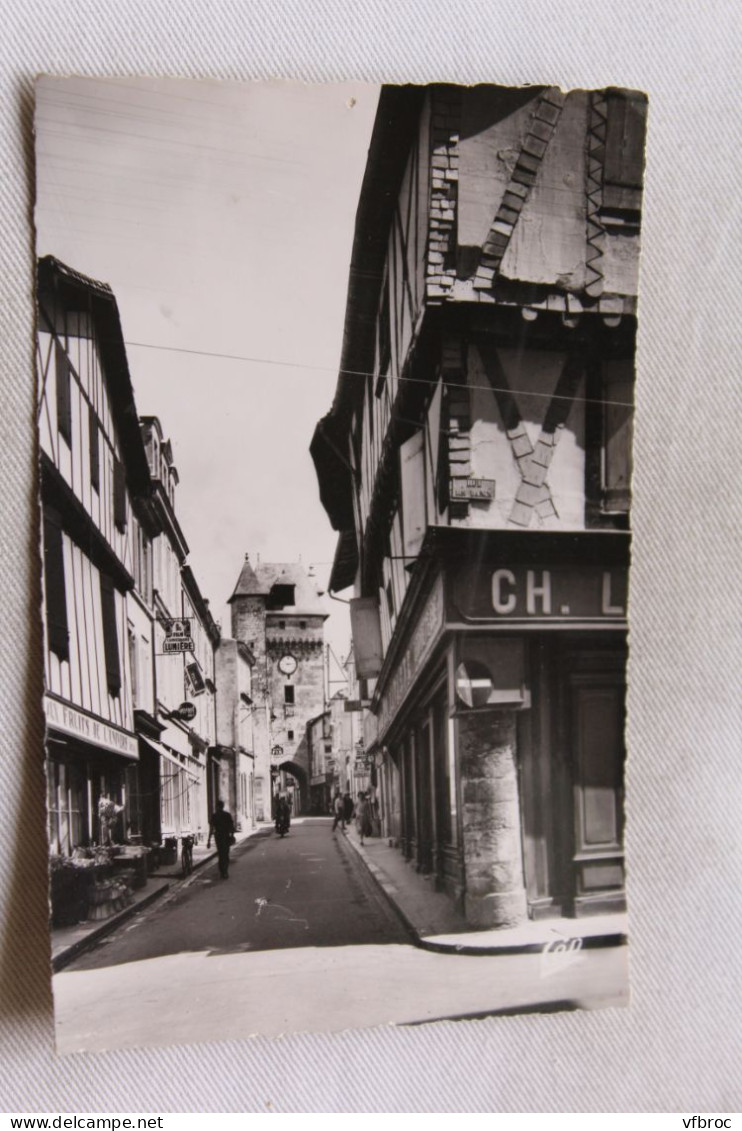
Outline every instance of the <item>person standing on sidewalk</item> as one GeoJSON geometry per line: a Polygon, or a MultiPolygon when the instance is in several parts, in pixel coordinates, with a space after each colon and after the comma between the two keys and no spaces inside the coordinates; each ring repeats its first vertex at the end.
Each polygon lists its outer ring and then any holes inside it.
{"type": "Polygon", "coordinates": [[[347,789],[343,797],[344,812],[344,820],[346,825],[351,823],[355,810],[355,806],[350,793],[347,789]]]}
{"type": "Polygon", "coordinates": [[[345,805],[343,796],[339,792],[335,797],[333,805],[334,819],[332,829],[333,835],[339,822],[340,823],[342,832],[345,833],[345,805]]]}
{"type": "Polygon", "coordinates": [[[364,845],[364,837],[373,836],[373,814],[372,805],[367,793],[361,792],[359,795],[358,820],[358,830],[360,837],[360,844],[364,845]]]}
{"type": "Polygon", "coordinates": [[[211,818],[209,835],[207,843],[209,849],[213,837],[217,848],[220,878],[228,879],[229,869],[229,857],[230,849],[235,840],[234,834],[235,830],[233,819],[231,815],[225,808],[224,802],[220,800],[216,802],[216,809],[211,818]]]}

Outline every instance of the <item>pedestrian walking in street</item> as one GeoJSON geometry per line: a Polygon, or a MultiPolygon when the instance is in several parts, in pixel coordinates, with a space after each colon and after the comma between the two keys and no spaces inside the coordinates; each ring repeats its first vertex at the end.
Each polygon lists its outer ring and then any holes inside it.
{"type": "Polygon", "coordinates": [[[355,811],[355,806],[350,793],[347,789],[343,797],[344,813],[344,819],[346,824],[350,824],[355,811]]]}
{"type": "Polygon", "coordinates": [[[216,802],[216,809],[211,818],[209,835],[206,848],[210,847],[212,835],[216,845],[218,856],[219,871],[221,879],[227,879],[229,872],[229,860],[230,848],[235,842],[235,828],[232,816],[225,808],[224,802],[220,800],[216,802]]]}
{"type": "Polygon", "coordinates": [[[276,804],[276,815],[275,822],[276,832],[281,836],[286,835],[290,827],[290,820],[291,808],[290,799],[285,795],[282,794],[277,797],[276,804]]]}
{"type": "Polygon", "coordinates": [[[344,798],[339,792],[335,798],[333,805],[334,817],[332,832],[334,833],[337,827],[340,822],[342,832],[345,833],[345,809],[344,798]]]}
{"type": "Polygon", "coordinates": [[[373,813],[372,804],[366,792],[359,793],[358,820],[358,829],[360,837],[360,844],[364,845],[364,837],[373,836],[373,813]]]}

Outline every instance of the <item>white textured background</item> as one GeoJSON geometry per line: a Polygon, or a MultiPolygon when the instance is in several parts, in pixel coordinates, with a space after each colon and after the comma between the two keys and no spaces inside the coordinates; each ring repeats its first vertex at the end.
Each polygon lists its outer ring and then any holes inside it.
{"type": "Polygon", "coordinates": [[[0,1008],[0,1106],[6,1111],[263,1111],[334,1111],[739,1110],[742,1093],[734,1045],[739,1041],[741,744],[739,684],[740,544],[739,298],[740,223],[739,6],[734,0],[698,3],[459,0],[274,0],[76,0],[0,0],[0,192],[0,436],[0,609],[0,850],[2,1004],[0,1008]],[[482,81],[559,83],[564,87],[617,85],[645,89],[651,97],[641,296],[631,632],[628,837],[633,1004],[630,1010],[524,1017],[434,1026],[55,1058],[48,967],[36,534],[32,288],[32,78],[38,72],[116,75],[155,74],[192,77],[482,81]]]}

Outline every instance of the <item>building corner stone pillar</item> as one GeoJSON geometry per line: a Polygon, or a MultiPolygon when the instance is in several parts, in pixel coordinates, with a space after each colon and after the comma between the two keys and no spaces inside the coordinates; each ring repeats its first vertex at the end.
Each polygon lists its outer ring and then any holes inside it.
{"type": "Polygon", "coordinates": [[[465,882],[465,914],[468,922],[477,927],[510,927],[522,923],[527,918],[527,905],[523,877],[521,822],[518,788],[515,711],[497,710],[491,712],[463,714],[459,717],[459,740],[463,815],[463,847],[465,882]]]}

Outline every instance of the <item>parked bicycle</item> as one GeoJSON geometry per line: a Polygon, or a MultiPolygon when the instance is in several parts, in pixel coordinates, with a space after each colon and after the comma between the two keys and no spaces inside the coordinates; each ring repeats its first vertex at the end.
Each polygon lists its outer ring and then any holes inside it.
{"type": "Polygon", "coordinates": [[[181,863],[182,873],[184,877],[190,875],[193,869],[193,846],[195,842],[195,837],[191,834],[185,834],[181,836],[181,863]]]}

